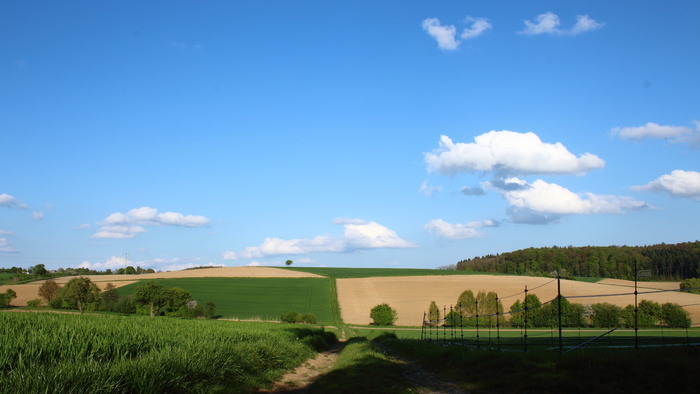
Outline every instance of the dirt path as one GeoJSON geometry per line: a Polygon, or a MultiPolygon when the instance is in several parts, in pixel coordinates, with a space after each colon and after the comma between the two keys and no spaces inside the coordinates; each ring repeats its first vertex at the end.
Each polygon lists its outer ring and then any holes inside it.
{"type": "Polygon", "coordinates": [[[303,393],[316,379],[329,371],[335,363],[339,353],[346,346],[346,341],[342,340],[335,343],[330,350],[320,353],[313,359],[309,360],[294,370],[286,374],[269,389],[260,389],[256,393],[303,393]]]}

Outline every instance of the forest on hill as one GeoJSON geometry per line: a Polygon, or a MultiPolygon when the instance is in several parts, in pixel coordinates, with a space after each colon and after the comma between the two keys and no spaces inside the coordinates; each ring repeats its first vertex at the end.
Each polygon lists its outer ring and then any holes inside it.
{"type": "Polygon", "coordinates": [[[496,255],[488,255],[460,261],[453,268],[460,270],[518,275],[533,275],[538,276],[549,275],[558,270],[564,278],[572,276],[612,278],[634,280],[635,263],[638,270],[649,270],[652,274],[650,280],[678,281],[690,278],[700,277],[700,241],[673,244],[659,244],[646,246],[611,246],[557,247],[529,248],[496,255]]]}

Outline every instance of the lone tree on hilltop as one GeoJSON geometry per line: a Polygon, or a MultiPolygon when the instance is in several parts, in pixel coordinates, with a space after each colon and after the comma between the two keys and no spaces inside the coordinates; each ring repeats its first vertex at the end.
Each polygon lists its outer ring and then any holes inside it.
{"type": "Polygon", "coordinates": [[[286,266],[290,266],[294,263],[293,262],[292,260],[286,260],[286,263],[285,261],[286,266]]]}
{"type": "Polygon", "coordinates": [[[385,326],[389,326],[393,325],[397,318],[397,312],[386,303],[385,303],[374,306],[370,313],[370,317],[373,321],[375,325],[385,326]]]}

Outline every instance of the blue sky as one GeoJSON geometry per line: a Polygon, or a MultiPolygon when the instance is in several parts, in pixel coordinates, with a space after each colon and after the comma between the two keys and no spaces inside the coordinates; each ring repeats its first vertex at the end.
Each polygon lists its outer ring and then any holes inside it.
{"type": "Polygon", "coordinates": [[[700,4],[689,1],[530,1],[351,1],[182,2],[0,2],[0,266],[24,266],[115,268],[128,264],[165,270],[204,265],[278,265],[291,258],[298,266],[434,268],[472,257],[530,247],[673,243],[700,240],[700,26],[697,22],[700,4]]]}

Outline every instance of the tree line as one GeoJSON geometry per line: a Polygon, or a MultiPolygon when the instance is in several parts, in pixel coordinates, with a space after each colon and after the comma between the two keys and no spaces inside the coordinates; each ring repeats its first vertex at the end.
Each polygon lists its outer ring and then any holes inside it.
{"type": "Polygon", "coordinates": [[[481,256],[459,261],[454,266],[442,267],[444,269],[450,269],[518,275],[547,276],[558,270],[565,277],[596,277],[635,280],[635,264],[638,270],[650,270],[652,280],[680,281],[685,279],[700,277],[700,241],[673,244],[661,244],[645,246],[612,246],[556,247],[529,248],[501,254],[481,256]]]}
{"type": "MultiPolygon", "coordinates": [[[[558,327],[560,323],[559,311],[561,308],[561,327],[597,327],[602,328],[635,327],[635,305],[628,305],[624,308],[610,303],[597,303],[584,305],[569,302],[564,296],[543,304],[536,294],[527,294],[523,300],[516,300],[511,306],[508,313],[504,313],[503,305],[495,292],[479,291],[475,297],[471,289],[461,293],[454,307],[450,308],[449,313],[444,307],[442,313],[434,300],[429,305],[426,323],[431,326],[443,325],[449,327],[459,326],[468,327],[495,327],[495,325],[517,327],[536,327],[541,328],[558,327]]],[[[680,305],[673,303],[660,303],[648,300],[641,300],[637,306],[636,325],[640,328],[650,328],[661,326],[672,328],[689,328],[692,323],[689,312],[680,305]]]]}
{"type": "Polygon", "coordinates": [[[30,281],[68,276],[97,275],[128,274],[138,274],[155,273],[156,271],[151,268],[146,269],[139,266],[135,267],[131,266],[122,267],[114,271],[110,268],[103,271],[81,267],[77,268],[59,268],[55,270],[47,270],[44,264],[38,264],[27,268],[18,267],[4,268],[0,268],[0,273],[12,274],[11,279],[4,282],[17,283],[15,284],[30,282],[30,281]]]}
{"type": "Polygon", "coordinates": [[[39,287],[38,298],[28,302],[29,307],[40,307],[45,305],[53,309],[70,309],[77,310],[81,313],[88,311],[104,311],[128,314],[141,314],[153,316],[162,315],[189,318],[205,317],[212,319],[215,315],[215,305],[211,300],[202,306],[194,299],[189,291],[176,287],[169,288],[155,281],[148,281],[135,289],[133,296],[121,296],[112,283],[107,283],[103,291],[88,278],[80,276],[72,279],[62,286],[52,279],[47,280],[39,287]]]}

